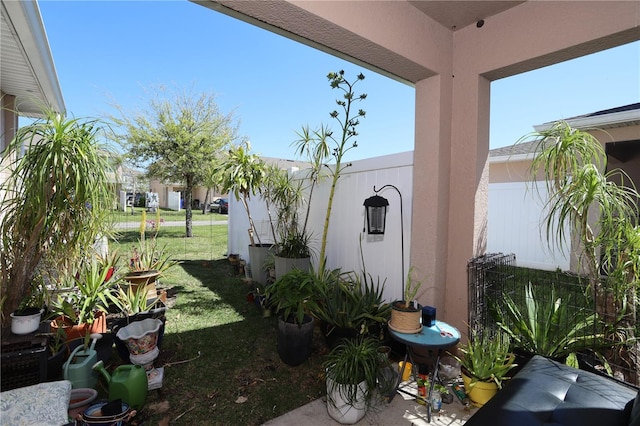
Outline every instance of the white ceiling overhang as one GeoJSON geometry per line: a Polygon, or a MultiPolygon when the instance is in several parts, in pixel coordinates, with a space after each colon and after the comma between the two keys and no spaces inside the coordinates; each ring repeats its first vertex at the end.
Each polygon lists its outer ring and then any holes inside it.
{"type": "Polygon", "coordinates": [[[37,1],[33,0],[14,1],[10,0],[1,0],[0,37],[0,91],[5,94],[16,96],[16,106],[19,115],[33,117],[41,116],[43,108],[50,108],[57,112],[65,112],[65,106],[56,71],[37,1]]]}

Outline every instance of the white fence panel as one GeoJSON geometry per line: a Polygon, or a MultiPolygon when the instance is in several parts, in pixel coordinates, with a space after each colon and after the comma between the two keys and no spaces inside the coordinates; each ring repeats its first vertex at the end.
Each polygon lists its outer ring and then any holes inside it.
{"type": "MultiPolygon", "coordinates": [[[[413,152],[406,152],[353,162],[343,173],[336,190],[327,241],[327,267],[362,273],[360,239],[364,238],[362,245],[367,273],[382,283],[386,281],[384,295],[388,301],[401,298],[402,277],[399,197],[393,189],[386,189],[379,194],[388,199],[390,204],[387,216],[387,232],[382,238],[370,239],[363,232],[365,216],[363,201],[374,194],[373,187],[378,189],[387,184],[395,185],[401,192],[403,197],[405,274],[409,269],[411,224],[413,152]]],[[[229,253],[239,253],[243,259],[248,259],[248,220],[242,204],[231,195],[229,199],[228,242],[229,253]]],[[[317,266],[331,181],[324,179],[314,191],[309,222],[315,259],[313,263],[317,266]]],[[[251,197],[249,205],[252,217],[261,230],[261,238],[271,242],[266,206],[259,196],[251,197]]]]}
{"type": "Polygon", "coordinates": [[[537,189],[527,188],[527,182],[515,182],[513,183],[498,183],[489,185],[489,201],[487,235],[487,252],[515,253],[518,266],[549,270],[561,269],[570,270],[570,264],[569,257],[558,248],[550,249],[547,243],[545,226],[542,222],[544,205],[548,196],[543,185],[539,184],[537,189]]]}

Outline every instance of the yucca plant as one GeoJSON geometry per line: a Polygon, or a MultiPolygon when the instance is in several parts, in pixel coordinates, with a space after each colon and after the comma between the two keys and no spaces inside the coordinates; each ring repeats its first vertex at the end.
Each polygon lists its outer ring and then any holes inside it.
{"type": "Polygon", "coordinates": [[[117,295],[118,306],[120,310],[128,315],[132,315],[148,311],[154,307],[157,301],[148,299],[148,294],[149,292],[146,286],[139,286],[135,290],[133,286],[129,285],[124,288],[120,285],[117,295]]]}
{"type": "Polygon", "coordinates": [[[66,316],[75,324],[90,324],[94,322],[96,313],[101,312],[107,313],[109,304],[119,304],[116,297],[118,284],[118,279],[113,277],[113,269],[109,259],[105,260],[93,255],[91,258],[81,264],[77,273],[68,277],[73,283],[74,290],[67,299],[63,300],[54,307],[54,312],[66,316]]]}
{"type": "Polygon", "coordinates": [[[598,321],[596,314],[585,309],[575,306],[570,306],[566,299],[557,296],[555,287],[551,286],[549,297],[542,297],[534,291],[533,285],[529,283],[525,289],[525,297],[524,302],[518,304],[507,294],[502,295],[502,302],[491,301],[492,312],[499,326],[510,336],[513,346],[530,353],[564,360],[569,355],[588,348],[593,348],[604,342],[604,335],[596,333],[598,321]]]}

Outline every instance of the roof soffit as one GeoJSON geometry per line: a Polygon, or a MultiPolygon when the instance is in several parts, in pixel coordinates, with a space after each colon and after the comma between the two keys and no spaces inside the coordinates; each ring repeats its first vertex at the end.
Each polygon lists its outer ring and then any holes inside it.
{"type": "Polygon", "coordinates": [[[0,7],[0,50],[1,54],[0,77],[0,90],[4,93],[15,96],[17,109],[21,115],[30,116],[40,116],[43,106],[51,107],[56,111],[61,112],[65,110],[64,102],[53,60],[38,6],[36,0],[14,1],[2,0],[0,7]]]}

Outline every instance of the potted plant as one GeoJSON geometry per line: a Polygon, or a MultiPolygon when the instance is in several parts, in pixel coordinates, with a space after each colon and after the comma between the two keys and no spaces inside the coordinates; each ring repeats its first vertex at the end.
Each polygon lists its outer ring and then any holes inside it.
{"type": "Polygon", "coordinates": [[[155,232],[151,239],[147,239],[145,234],[146,228],[146,215],[143,210],[140,223],[140,237],[137,246],[132,247],[131,256],[128,262],[127,272],[123,278],[133,290],[132,294],[136,294],[139,287],[145,287],[147,296],[151,298],[157,298],[156,280],[166,271],[177,263],[171,259],[171,256],[164,247],[158,247],[156,236],[159,230],[159,223],[155,228],[155,232]]]}
{"type": "Polygon", "coordinates": [[[381,341],[384,337],[384,325],[389,321],[390,313],[390,305],[383,302],[383,285],[375,282],[370,276],[362,282],[361,277],[353,273],[347,273],[336,270],[325,272],[316,276],[318,290],[317,301],[313,306],[313,315],[321,321],[321,329],[329,348],[334,348],[342,338],[355,338],[359,336],[368,336],[381,341]]]}
{"type": "Polygon", "coordinates": [[[253,272],[252,279],[261,284],[266,284],[266,275],[262,273],[261,267],[273,244],[262,242],[250,211],[249,203],[250,197],[259,193],[261,185],[265,177],[265,162],[256,154],[252,154],[249,142],[238,145],[229,150],[226,160],[221,162],[219,170],[222,182],[222,192],[231,192],[237,200],[241,202],[246,212],[249,223],[249,263],[253,272]]]}
{"type": "MultiPolygon", "coordinates": [[[[308,271],[311,265],[311,236],[306,227],[306,223],[301,224],[299,220],[299,211],[305,202],[303,187],[303,180],[297,180],[287,171],[274,165],[267,168],[267,174],[261,190],[261,194],[267,205],[273,237],[276,242],[275,249],[275,273],[276,277],[283,275],[288,271],[295,268],[308,271]],[[272,208],[275,212],[277,221],[274,226],[272,208]]],[[[307,209],[311,206],[307,200],[307,209]]]]}
{"type": "Polygon", "coordinates": [[[335,133],[328,127],[323,126],[317,130],[310,130],[308,126],[303,127],[299,133],[300,139],[295,142],[297,154],[306,154],[312,162],[311,181],[314,182],[319,178],[322,171],[326,171],[331,182],[323,228],[319,257],[318,271],[323,272],[326,266],[326,247],[333,202],[334,197],[339,178],[350,163],[343,162],[344,156],[351,150],[358,146],[356,139],[358,134],[357,127],[360,123],[360,119],[365,117],[366,112],[356,107],[357,103],[366,100],[366,93],[356,94],[354,90],[355,85],[366,78],[361,72],[354,81],[347,80],[344,76],[344,70],[337,72],[331,72],[326,76],[331,88],[342,92],[336,101],[341,113],[334,109],[329,115],[339,123],[340,131],[335,133]],[[326,164],[329,160],[333,160],[331,165],[326,164]]]}
{"type": "Polygon", "coordinates": [[[604,145],[590,132],[573,128],[565,121],[557,121],[546,130],[523,136],[517,143],[534,141],[537,145],[530,169],[530,180],[535,183],[542,181],[548,195],[543,221],[549,246],[556,245],[566,250],[568,243],[579,242],[579,247],[573,251],[580,269],[586,272],[589,280],[589,287],[599,320],[605,321],[609,331],[610,345],[615,348],[609,353],[609,360],[616,359],[613,364],[634,366],[615,371],[631,382],[637,382],[640,378],[639,372],[640,346],[637,333],[638,301],[637,297],[640,242],[638,227],[638,193],[631,178],[622,170],[608,165],[608,156],[604,145]]]}
{"type": "Polygon", "coordinates": [[[266,288],[265,292],[268,303],[273,307],[278,315],[277,349],[280,357],[286,364],[294,366],[302,364],[310,356],[314,325],[313,318],[309,313],[312,309],[317,291],[315,280],[313,274],[295,269],[286,273],[266,288]]]}
{"type": "Polygon", "coordinates": [[[588,349],[606,346],[605,334],[595,332],[600,324],[594,312],[579,308],[579,303],[568,303],[566,298],[557,297],[555,287],[551,286],[548,294],[543,295],[535,291],[533,286],[530,282],[525,289],[524,300],[517,303],[509,294],[503,294],[500,300],[490,300],[492,314],[500,328],[507,333],[515,350],[522,354],[525,358],[529,358],[536,354],[548,357],[561,362],[572,359],[571,365],[577,368],[576,353],[588,349]]]}
{"type": "Polygon", "coordinates": [[[97,256],[92,256],[87,260],[82,262],[77,273],[66,277],[73,282],[74,291],[55,305],[53,311],[57,315],[50,325],[54,331],[58,328],[64,328],[68,340],[79,338],[85,338],[92,333],[106,333],[106,315],[110,304],[118,302],[115,293],[118,287],[118,280],[113,274],[112,258],[102,259],[97,256]]]}
{"type": "Polygon", "coordinates": [[[45,291],[42,283],[40,279],[34,279],[31,284],[28,295],[23,299],[18,308],[10,314],[11,318],[11,333],[21,335],[28,334],[38,330],[45,308],[45,291]]]}
{"type": "Polygon", "coordinates": [[[421,323],[422,307],[415,299],[418,292],[422,284],[422,282],[413,277],[415,269],[412,265],[408,272],[403,294],[404,299],[392,302],[391,309],[391,319],[388,326],[395,331],[405,333],[417,333],[421,331],[422,327],[421,323]]]}
{"type": "Polygon", "coordinates": [[[166,322],[166,307],[158,297],[149,297],[147,286],[140,286],[136,288],[133,286],[119,286],[116,297],[117,301],[116,305],[120,311],[112,320],[110,328],[114,337],[115,345],[119,355],[123,361],[128,362],[130,354],[125,342],[118,338],[118,332],[121,328],[125,327],[134,322],[151,318],[160,320],[162,324],[158,332],[158,336],[157,347],[161,348],[166,322]]]}
{"type": "Polygon", "coordinates": [[[379,344],[374,338],[362,336],[355,339],[345,339],[328,354],[323,363],[326,373],[327,403],[327,411],[332,418],[342,424],[354,424],[363,418],[374,397],[379,376],[380,362],[380,356],[378,350],[379,344]]]}
{"type": "Polygon", "coordinates": [[[497,393],[502,387],[502,382],[509,378],[509,372],[514,366],[515,355],[509,351],[509,338],[504,336],[492,336],[487,333],[479,334],[473,333],[466,345],[459,347],[460,356],[452,355],[460,364],[466,393],[474,406],[481,407],[497,393]]]}
{"type": "Polygon", "coordinates": [[[49,110],[43,112],[44,118],[26,126],[20,127],[12,140],[2,154],[2,162],[9,176],[0,185],[2,220],[0,224],[0,231],[2,254],[0,258],[0,300],[4,300],[2,318],[8,319],[25,297],[34,277],[47,272],[43,270],[45,264],[63,274],[69,271],[85,253],[92,252],[97,236],[110,234],[109,215],[114,197],[109,175],[112,169],[108,160],[108,152],[98,144],[98,133],[102,130],[98,121],[71,119],[49,110]],[[24,150],[24,155],[18,155],[24,150]]]}

